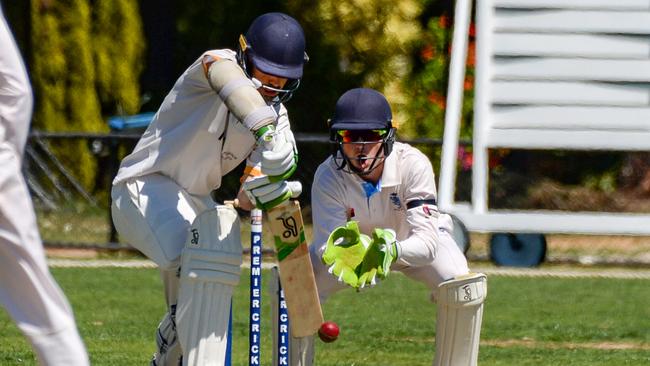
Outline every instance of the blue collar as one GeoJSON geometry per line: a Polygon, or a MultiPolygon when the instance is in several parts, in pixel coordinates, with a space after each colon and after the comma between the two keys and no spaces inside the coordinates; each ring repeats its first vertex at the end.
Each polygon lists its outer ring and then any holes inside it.
{"type": "Polygon", "coordinates": [[[370,182],[364,181],[362,182],[362,186],[365,192],[366,196],[366,198],[370,198],[372,195],[381,191],[381,180],[379,180],[376,185],[370,182]]]}

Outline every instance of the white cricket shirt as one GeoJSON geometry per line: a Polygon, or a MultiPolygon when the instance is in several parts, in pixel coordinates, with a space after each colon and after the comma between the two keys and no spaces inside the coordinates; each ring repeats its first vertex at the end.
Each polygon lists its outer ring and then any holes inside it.
{"type": "MultiPolygon", "coordinates": [[[[113,185],[118,184],[134,177],[157,173],[164,175],[172,179],[191,194],[198,195],[208,195],[211,191],[220,187],[222,177],[235,168],[248,157],[255,144],[254,135],[230,112],[225,104],[211,87],[204,70],[203,60],[210,56],[225,59],[236,60],[235,52],[230,49],[207,51],[200,57],[183,73],[165,99],[131,154],[123,159],[113,185]]],[[[288,128],[289,122],[286,109],[281,104],[277,109],[278,114],[277,129],[288,128]]]]}
{"type": "Polygon", "coordinates": [[[363,180],[357,175],[338,170],[331,156],[319,166],[315,174],[312,190],[313,245],[321,247],[325,245],[330,234],[335,228],[344,225],[352,211],[362,233],[370,235],[374,228],[390,228],[395,230],[401,249],[399,261],[409,265],[422,265],[432,262],[435,257],[436,245],[438,238],[437,228],[439,213],[436,205],[427,203],[407,210],[407,203],[418,200],[436,200],[436,191],[433,168],[427,157],[418,150],[407,144],[395,142],[393,150],[384,163],[384,169],[380,182],[380,190],[368,198],[363,187],[363,180]]]}

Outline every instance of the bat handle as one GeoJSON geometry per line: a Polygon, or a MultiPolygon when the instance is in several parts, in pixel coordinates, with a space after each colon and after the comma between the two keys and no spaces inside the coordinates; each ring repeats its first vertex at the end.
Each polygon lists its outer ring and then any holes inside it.
{"type": "Polygon", "coordinates": [[[302,185],[300,181],[287,181],[287,184],[292,193],[291,198],[298,198],[302,192],[302,185]]]}

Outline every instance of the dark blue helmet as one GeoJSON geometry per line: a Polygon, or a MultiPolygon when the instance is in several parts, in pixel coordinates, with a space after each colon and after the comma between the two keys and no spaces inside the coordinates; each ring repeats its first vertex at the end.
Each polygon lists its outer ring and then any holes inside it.
{"type": "Polygon", "coordinates": [[[299,23],[293,18],[283,13],[274,12],[261,15],[253,21],[245,35],[240,35],[238,55],[238,62],[250,78],[253,67],[267,74],[289,79],[283,90],[279,90],[269,87],[280,94],[280,102],[288,100],[299,85],[303,72],[303,65],[309,60],[305,50],[305,38],[303,30],[299,23]]]}
{"type": "Polygon", "coordinates": [[[330,128],[336,130],[364,130],[387,129],[392,128],[392,114],[390,106],[385,97],[380,93],[372,89],[364,88],[355,88],[344,93],[337,101],[334,114],[330,121],[330,128]]]}
{"type": "Polygon", "coordinates": [[[395,129],[392,124],[392,113],[389,103],[382,94],[372,89],[364,88],[355,88],[344,93],[337,101],[333,117],[329,120],[330,132],[330,141],[336,145],[333,151],[333,155],[338,168],[350,173],[366,175],[379,166],[382,161],[391,153],[395,139],[395,129]],[[359,158],[365,160],[373,160],[372,166],[363,171],[359,171],[349,162],[349,158],[343,152],[343,144],[372,144],[382,142],[382,149],[377,156],[359,158]],[[383,152],[383,156],[379,156],[383,152]]]}

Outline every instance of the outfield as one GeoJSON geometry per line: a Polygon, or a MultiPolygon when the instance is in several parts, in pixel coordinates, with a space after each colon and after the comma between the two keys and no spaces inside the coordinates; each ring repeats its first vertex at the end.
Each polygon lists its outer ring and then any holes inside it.
{"type": "MultiPolygon", "coordinates": [[[[485,309],[479,365],[650,365],[650,280],[572,277],[537,277],[502,275],[489,276],[489,291],[485,309]]],[[[428,291],[421,285],[408,280],[400,274],[396,274],[376,288],[360,293],[347,290],[335,295],[324,306],[325,317],[338,323],[343,333],[337,342],[328,344],[318,343],[316,365],[430,365],[433,357],[435,326],[435,307],[428,300],[428,291]]],[[[155,347],[154,330],[163,313],[162,290],[157,271],[152,268],[52,268],[53,273],[73,304],[77,320],[94,365],[146,365],[155,347]]],[[[32,352],[4,311],[0,315],[0,332],[2,338],[0,365],[36,365],[32,352]]],[[[245,365],[247,359],[248,283],[245,269],[235,296],[233,357],[235,365],[245,365]]],[[[270,364],[270,346],[269,303],[265,300],[263,308],[263,342],[262,357],[270,364]]],[[[264,271],[265,279],[270,278],[270,272],[264,271]]]]}

